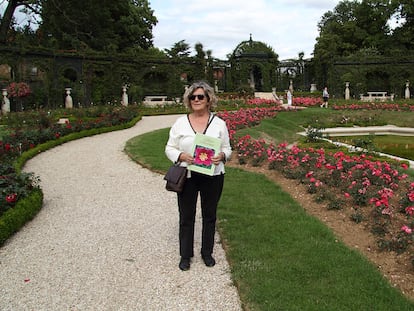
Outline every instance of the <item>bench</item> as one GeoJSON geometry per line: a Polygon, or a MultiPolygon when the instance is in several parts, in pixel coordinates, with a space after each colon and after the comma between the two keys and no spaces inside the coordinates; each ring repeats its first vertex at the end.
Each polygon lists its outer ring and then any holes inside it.
{"type": "Polygon", "coordinates": [[[360,97],[361,101],[370,101],[368,102],[375,101],[379,101],[384,102],[388,100],[394,101],[394,96],[392,93],[391,96],[387,96],[387,92],[382,92],[376,91],[374,92],[367,92],[368,95],[365,95],[361,94],[360,97]]]}
{"type": "Polygon", "coordinates": [[[174,104],[177,102],[173,100],[167,100],[168,98],[168,96],[155,95],[151,96],[145,96],[144,98],[143,105],[146,106],[151,107],[168,105],[169,104],[174,104]]]}

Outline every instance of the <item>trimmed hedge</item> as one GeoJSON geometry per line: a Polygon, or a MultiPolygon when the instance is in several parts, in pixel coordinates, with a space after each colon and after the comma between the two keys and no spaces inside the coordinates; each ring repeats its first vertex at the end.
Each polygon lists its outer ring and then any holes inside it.
{"type": "Polygon", "coordinates": [[[18,231],[24,224],[33,219],[38,212],[42,208],[43,200],[43,192],[39,188],[33,190],[28,196],[18,201],[16,205],[12,208],[8,210],[4,213],[0,219],[0,246],[2,246],[8,238],[18,231]]]}

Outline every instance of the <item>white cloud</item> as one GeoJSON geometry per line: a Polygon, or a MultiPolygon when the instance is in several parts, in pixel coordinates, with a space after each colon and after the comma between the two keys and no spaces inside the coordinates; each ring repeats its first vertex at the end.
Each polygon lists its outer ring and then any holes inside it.
{"type": "Polygon", "coordinates": [[[191,2],[180,0],[167,1],[163,0],[152,0],[150,5],[159,21],[153,32],[154,36],[154,45],[160,49],[169,48],[175,43],[184,39],[192,48],[196,42],[201,42],[206,50],[212,50],[214,57],[224,58],[236,48],[239,43],[248,39],[251,33],[254,40],[260,41],[272,47],[280,59],[293,58],[301,51],[305,52],[305,57],[310,57],[318,35],[317,24],[324,13],[333,9],[339,1],[331,0],[312,0],[308,1],[298,0],[258,0],[254,1],[248,0],[233,1],[229,0],[211,0],[207,1],[197,0],[191,2]]]}

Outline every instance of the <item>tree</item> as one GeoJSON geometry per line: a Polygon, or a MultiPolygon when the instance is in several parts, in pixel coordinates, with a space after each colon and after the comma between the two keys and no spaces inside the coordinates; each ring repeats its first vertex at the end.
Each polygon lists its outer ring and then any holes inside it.
{"type": "Polygon", "coordinates": [[[13,16],[17,8],[22,7],[22,12],[38,14],[41,20],[38,34],[44,46],[49,46],[52,41],[55,48],[63,49],[92,50],[111,52],[118,52],[130,48],[137,48],[147,49],[152,47],[152,28],[158,22],[147,0],[120,0],[116,1],[104,0],[91,0],[87,1],[77,0],[69,0],[65,1],[53,0],[9,0],[0,25],[0,42],[6,43],[13,26],[13,16]]]}
{"type": "Polygon", "coordinates": [[[196,53],[194,59],[196,60],[194,61],[196,65],[193,71],[193,80],[206,80],[213,84],[213,66],[212,51],[210,50],[205,51],[202,43],[196,43],[194,47],[196,53]]]}
{"type": "Polygon", "coordinates": [[[13,22],[13,17],[17,8],[22,6],[22,11],[29,13],[33,13],[38,14],[40,13],[41,0],[9,0],[7,6],[3,15],[0,21],[0,43],[7,43],[8,36],[12,28],[13,22]]]}
{"type": "Polygon", "coordinates": [[[404,51],[414,49],[414,2],[411,0],[394,0],[393,3],[396,8],[395,12],[397,20],[399,25],[394,31],[392,36],[393,38],[394,47],[400,49],[404,51]]]}
{"type": "Polygon", "coordinates": [[[174,43],[171,49],[165,49],[165,51],[168,57],[173,58],[185,58],[189,57],[190,53],[190,48],[189,44],[184,41],[186,40],[181,40],[175,43],[174,43]]]}
{"type": "Polygon", "coordinates": [[[195,47],[196,55],[196,59],[200,60],[201,62],[205,62],[206,54],[206,52],[202,49],[204,48],[202,43],[196,43],[194,49],[195,47]]]}
{"type": "Polygon", "coordinates": [[[394,10],[390,6],[390,0],[364,0],[360,3],[357,1],[349,1],[345,0],[340,2],[335,8],[333,12],[330,11],[324,14],[321,20],[318,24],[320,34],[317,40],[314,53],[317,56],[322,56],[327,59],[337,56],[348,56],[363,48],[376,48],[382,51],[384,50],[384,44],[390,32],[388,22],[394,10]]]}
{"type": "Polygon", "coordinates": [[[106,0],[69,0],[65,1],[53,0],[45,0],[42,7],[41,17],[43,21],[38,30],[42,33],[45,41],[52,37],[56,43],[56,47],[61,49],[92,50],[108,52],[120,52],[127,48],[137,48],[147,49],[152,47],[152,27],[157,24],[157,20],[150,8],[147,0],[120,0],[116,1],[106,0]]]}
{"type": "Polygon", "coordinates": [[[390,31],[389,22],[394,10],[390,0],[384,0],[380,1],[376,0],[364,0],[356,7],[355,12],[356,26],[360,29],[363,36],[361,39],[360,48],[373,48],[378,49],[382,55],[387,48],[387,42],[390,35],[390,31]]]}
{"type": "Polygon", "coordinates": [[[374,0],[350,1],[346,0],[340,2],[335,8],[333,12],[329,11],[322,16],[321,20],[318,24],[320,34],[315,45],[314,54],[315,70],[317,77],[317,83],[321,85],[326,83],[329,69],[335,59],[339,57],[346,57],[362,51],[368,51],[383,55],[385,54],[389,44],[390,29],[388,23],[396,8],[391,5],[393,0],[374,0]]]}

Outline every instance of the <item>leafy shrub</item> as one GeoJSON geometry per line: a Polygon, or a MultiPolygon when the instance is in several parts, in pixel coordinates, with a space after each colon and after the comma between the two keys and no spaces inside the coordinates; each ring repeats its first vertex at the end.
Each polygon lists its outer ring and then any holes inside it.
{"type": "Polygon", "coordinates": [[[306,142],[315,142],[319,140],[323,137],[322,128],[308,127],[306,130],[306,142]]]}
{"type": "Polygon", "coordinates": [[[37,213],[41,209],[43,200],[43,192],[39,189],[33,189],[26,197],[21,199],[17,202],[16,206],[11,209],[7,210],[0,218],[0,246],[14,233],[18,231],[26,222],[32,219],[37,213]]]}
{"type": "Polygon", "coordinates": [[[22,198],[26,197],[33,189],[38,188],[38,179],[34,177],[32,173],[17,173],[14,167],[6,163],[0,164],[0,216],[10,209],[14,207],[18,202],[22,198]]]}

